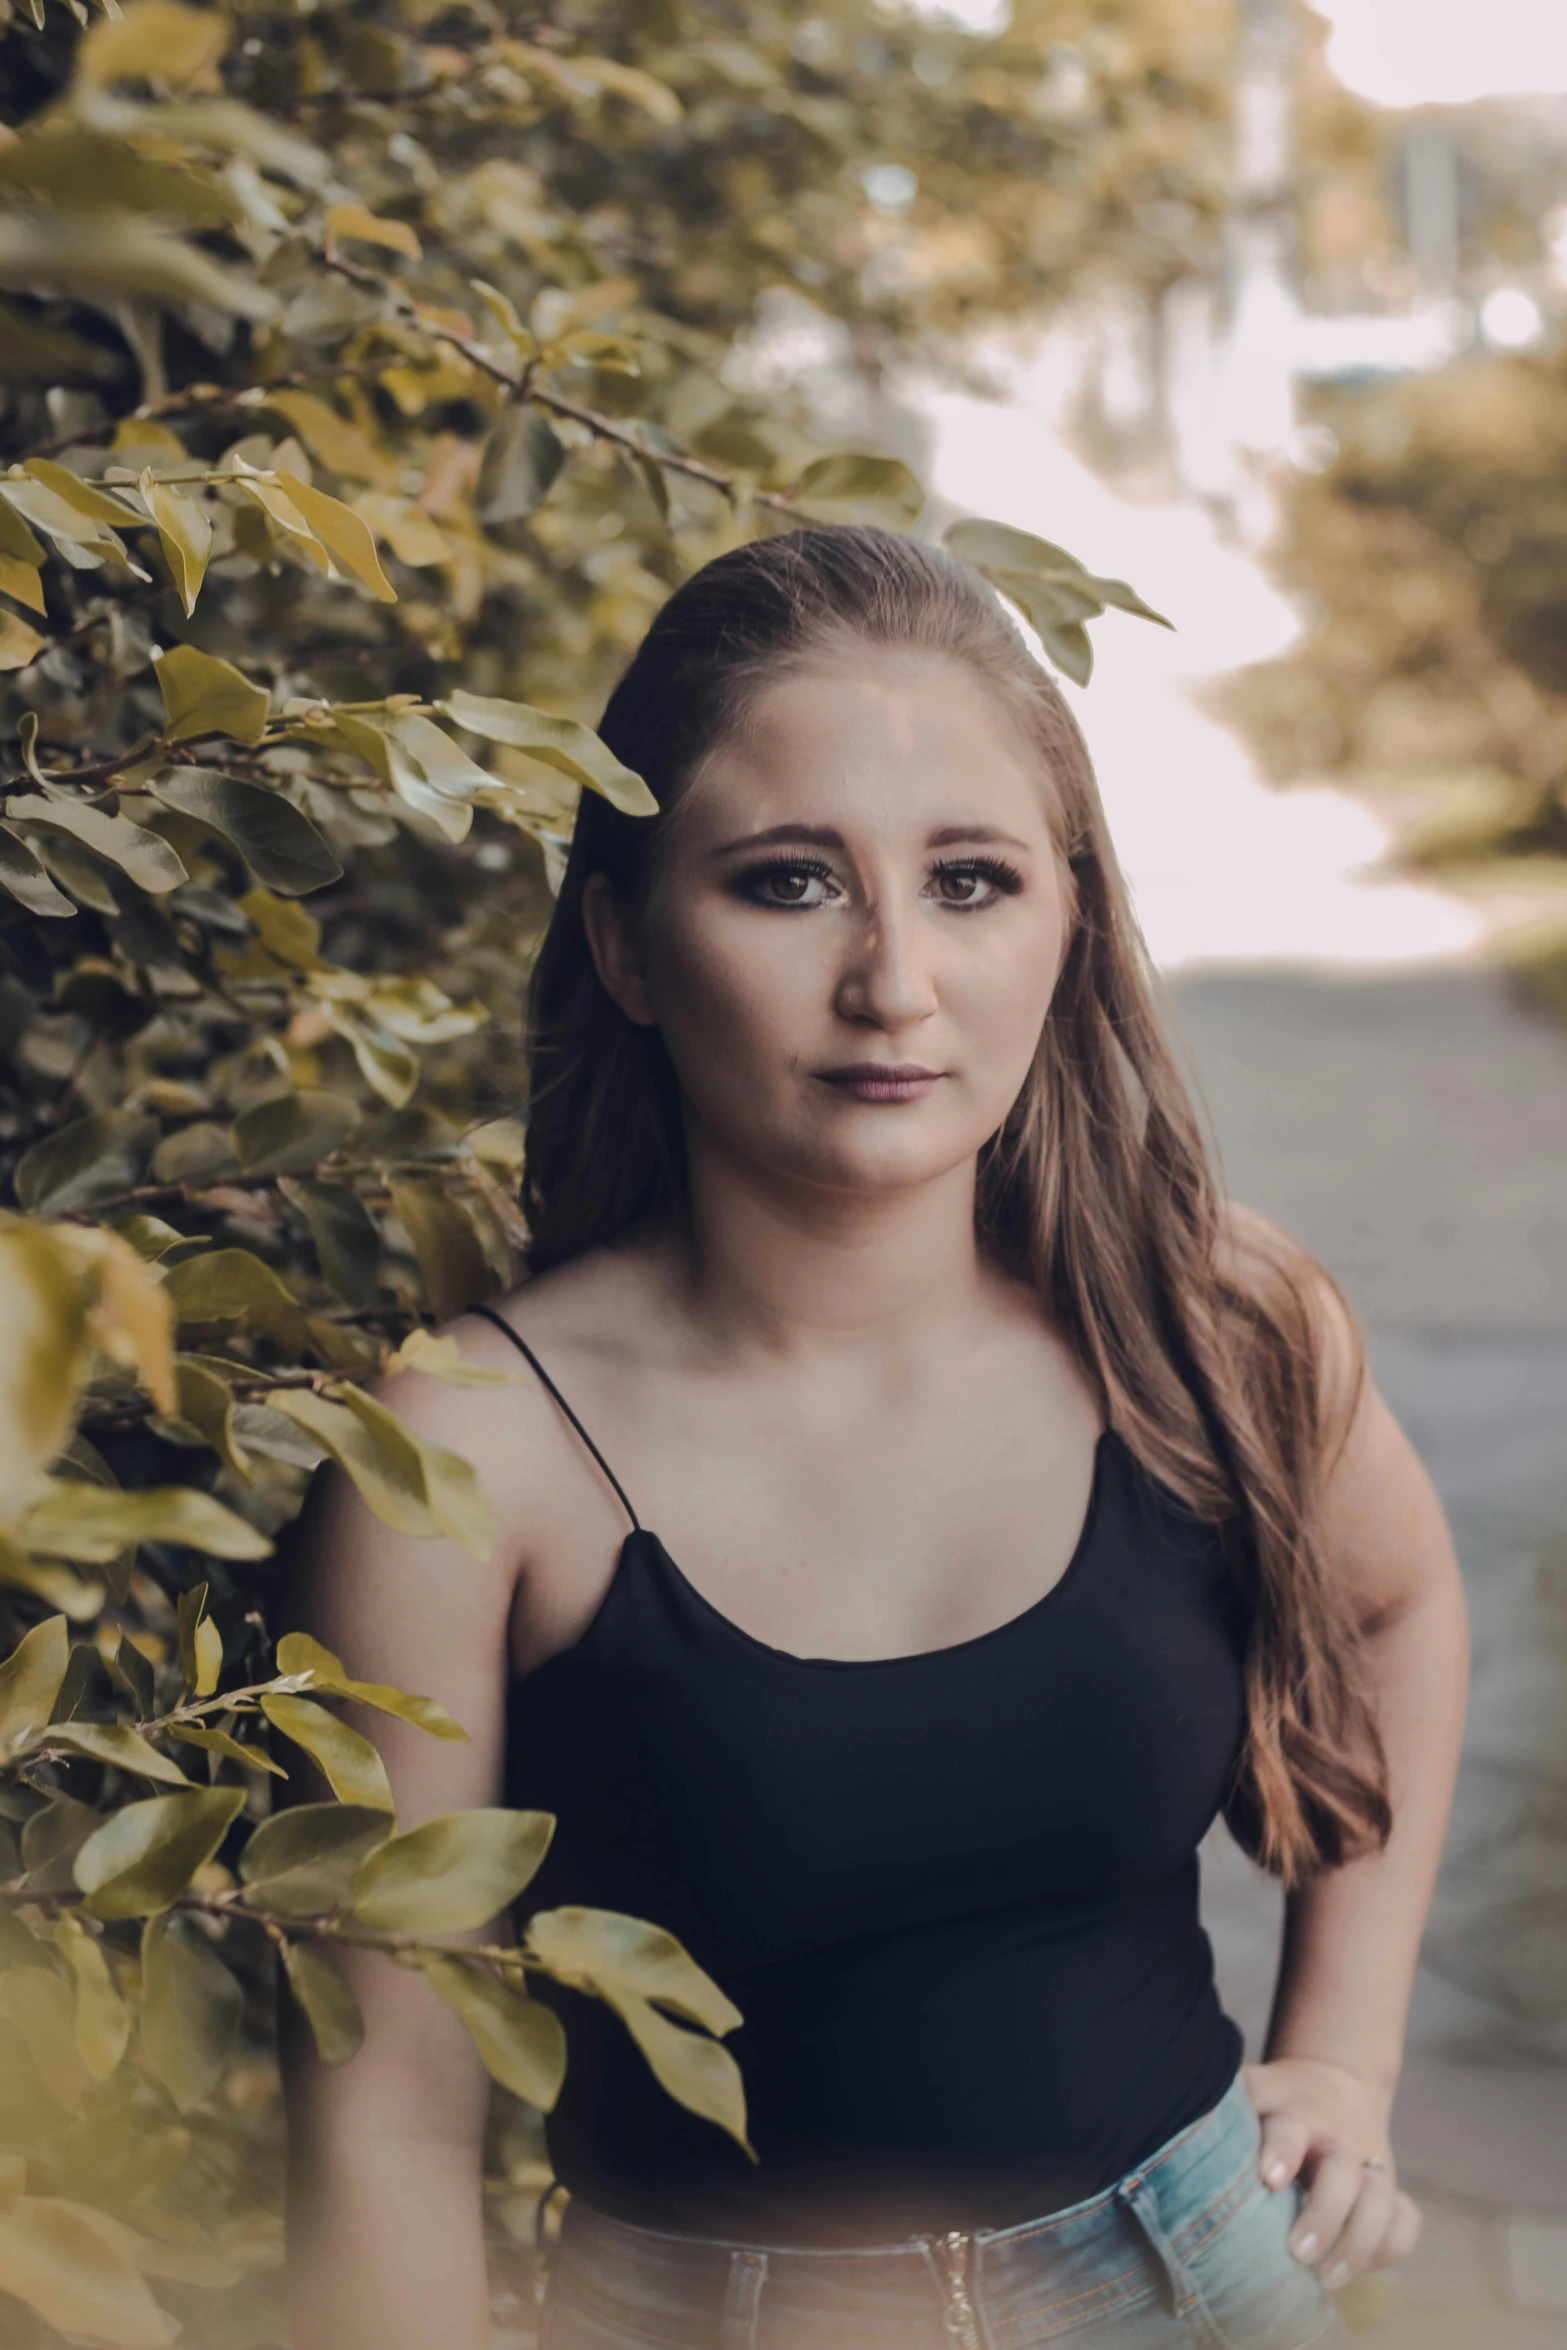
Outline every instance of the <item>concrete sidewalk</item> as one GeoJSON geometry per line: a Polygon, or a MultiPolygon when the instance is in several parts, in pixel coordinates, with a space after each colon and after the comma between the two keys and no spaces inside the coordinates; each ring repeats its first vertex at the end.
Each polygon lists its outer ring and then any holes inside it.
{"type": "MultiPolygon", "coordinates": [[[[1455,1819],[1418,1989],[1394,2132],[1402,2170],[1428,2212],[1427,2239],[1397,2282],[1377,2340],[1407,2350],[1567,2350],[1567,1039],[1515,1001],[1498,975],[1473,967],[1369,975],[1252,970],[1185,974],[1170,983],[1173,1019],[1209,1114],[1231,1193],[1296,1230],[1335,1272],[1366,1322],[1377,1377],[1442,1492],[1463,1564],[1476,1629],[1474,1694],[1455,1819]]],[[[1263,2028],[1276,1948],[1278,1897],[1223,1838],[1207,1853],[1206,1906],[1227,1997],[1255,2049],[1263,2028]]]]}

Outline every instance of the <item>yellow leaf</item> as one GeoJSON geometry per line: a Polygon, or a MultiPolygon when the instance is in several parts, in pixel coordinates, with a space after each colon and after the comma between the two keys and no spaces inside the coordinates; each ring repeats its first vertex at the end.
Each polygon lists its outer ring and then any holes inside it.
{"type": "Polygon", "coordinates": [[[564,2028],[552,2010],[529,1998],[520,1984],[503,1984],[482,1960],[459,1956],[428,1953],[420,1963],[431,1988],[463,2021],[487,2070],[508,2089],[545,2112],[553,2109],[565,2074],[567,2052],[564,2028]]]}
{"type": "Polygon", "coordinates": [[[374,1931],[456,1934],[482,1926],[508,1909],[536,1874],[551,1841],[556,1822],[550,1814],[498,1808],[478,1808],[437,1817],[380,1845],[361,1865],[354,1887],[352,1915],[374,1931]]]}
{"type": "Polygon", "coordinates": [[[414,1438],[391,1411],[356,1386],[335,1390],[365,1429],[390,1449],[400,1436],[417,1458],[428,1507],[438,1527],[483,1564],[492,1556],[495,1537],[494,1522],[471,1464],[456,1453],[425,1438],[414,1438]]]}
{"type": "Polygon", "coordinates": [[[579,723],[515,701],[476,696],[460,689],[438,706],[462,728],[521,751],[602,794],[624,814],[657,815],[658,805],[643,779],[623,765],[593,731],[579,723]]]}
{"type": "Polygon", "coordinates": [[[375,244],[401,253],[412,259],[420,259],[422,249],[415,231],[407,223],[379,218],[360,202],[329,206],[325,219],[326,234],[329,242],[350,238],[375,244]]]}
{"type": "Polygon", "coordinates": [[[0,610],[0,671],[14,671],[28,667],[46,645],[47,639],[10,611],[0,610]]]}
{"type": "Polygon", "coordinates": [[[204,507],[169,483],[156,480],[149,467],[141,474],[138,487],[159,530],[160,540],[187,617],[193,612],[205,572],[212,544],[212,525],[204,507]]]}
{"type": "Polygon", "coordinates": [[[0,591],[41,614],[46,614],[46,604],[43,592],[39,567],[18,556],[0,550],[0,591]]]}
{"type": "Polygon", "coordinates": [[[355,497],[354,507],[375,534],[390,546],[398,560],[411,567],[433,566],[449,560],[453,550],[435,522],[410,499],[379,491],[368,491],[355,497]]]}
{"type": "Polygon", "coordinates": [[[303,1673],[312,1674],[311,1689],[343,1697],[405,1720],[437,1737],[465,1743],[467,1735],[438,1701],[384,1685],[360,1681],[347,1674],[341,1660],[308,1635],[296,1631],[283,1635],[277,1646],[278,1670],[288,1678],[303,1673]]]}
{"type": "Polygon", "coordinates": [[[70,1659],[66,1616],[57,1615],[30,1629],[0,1666],[0,1750],[14,1748],[48,1723],[70,1659]]]}
{"type": "Polygon", "coordinates": [[[26,461],[25,472],[35,480],[42,483],[68,506],[87,519],[117,530],[140,523],[142,518],[132,503],[118,493],[86,480],[67,467],[47,459],[33,458],[26,461]]]}
{"type": "Polygon", "coordinates": [[[108,1920],[144,1916],[167,1908],[216,1850],[247,1798],[243,1789],[225,1787],[193,1790],[123,1806],[87,1837],[74,1859],[74,1876],[92,1914],[108,1920]]]}
{"type": "Polygon", "coordinates": [[[92,2079],[77,2043],[74,1996],[59,1976],[46,1966],[17,1965],[0,1972],[0,2014],[18,2028],[52,2098],[72,2112],[78,2111],[92,2079]]]}
{"type": "Polygon", "coordinates": [[[0,2289],[26,2305],[59,2333],[75,2340],[118,2346],[116,2350],[166,2350],[180,2332],[176,2321],[158,2307],[138,2270],[95,2224],[96,2214],[62,2199],[24,2197],[0,2218],[0,2289]]]}
{"type": "Polygon", "coordinates": [[[193,1920],[162,1912],[149,1918],[143,1932],[141,1952],[142,1997],[141,2040],[150,2066],[183,2114],[200,2104],[219,2083],[237,2032],[243,2003],[240,1986],[193,1920]]]}
{"type": "Polygon", "coordinates": [[[251,745],[260,741],[267,722],[271,698],[229,662],[182,644],[154,661],[169,720],[169,739],[178,741],[214,732],[251,745]]]}
{"type": "Polygon", "coordinates": [[[286,418],[312,454],[335,473],[350,479],[379,483],[395,480],[396,466],[389,454],[378,450],[361,428],[316,395],[300,390],[267,391],[265,404],[286,418]]]}
{"type": "Polygon", "coordinates": [[[385,1371],[392,1376],[411,1369],[455,1386],[481,1388],[526,1384],[526,1375],[521,1369],[491,1368],[464,1359],[454,1337],[437,1335],[417,1326],[388,1360],[385,1371]]]}
{"type": "Polygon", "coordinates": [[[23,1521],[24,1539],[39,1551],[92,1564],[106,1563],[128,1544],[144,1541],[177,1542],[229,1559],[252,1560],[269,1556],[273,1546],[257,1529],[209,1495],[183,1486],[130,1491],[89,1485],[74,1479],[48,1480],[23,1521]]]}
{"type": "Polygon", "coordinates": [[[213,1619],[204,1616],[197,1624],[194,1634],[196,1666],[194,1693],[199,1700],[214,1695],[219,1685],[224,1658],[223,1639],[213,1619]]]}
{"type": "Polygon", "coordinates": [[[358,2051],[364,2039],[364,2023],[357,1996],[333,1953],[317,1944],[284,1940],[279,1946],[289,1988],[310,2023],[322,2062],[330,2067],[349,2061],[358,2051]]]}
{"type": "Polygon", "coordinates": [[[59,1918],[55,1930],[56,1945],[70,1968],[76,1991],[75,2036],[82,2061],[95,2079],[105,2079],[114,2072],[125,2052],[130,2032],[130,2017],[116,1987],[101,1942],[90,1934],[79,1917],[68,1913],[59,1918]]]}

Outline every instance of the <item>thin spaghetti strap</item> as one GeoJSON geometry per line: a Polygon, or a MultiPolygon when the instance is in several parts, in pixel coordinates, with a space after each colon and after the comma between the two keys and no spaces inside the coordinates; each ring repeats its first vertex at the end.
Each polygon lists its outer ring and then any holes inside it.
{"type": "Polygon", "coordinates": [[[640,1531],[640,1521],[626,1492],[597,1444],[534,1352],[510,1323],[495,1310],[485,1304],[478,1304],[468,1309],[485,1319],[509,1338],[526,1360],[598,1465],[623,1506],[634,1530],[640,1531]]]}

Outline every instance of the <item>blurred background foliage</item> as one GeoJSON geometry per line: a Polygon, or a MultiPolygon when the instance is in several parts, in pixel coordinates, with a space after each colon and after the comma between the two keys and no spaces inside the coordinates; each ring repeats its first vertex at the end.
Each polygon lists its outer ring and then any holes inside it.
{"type": "MultiPolygon", "coordinates": [[[[401,1947],[464,2018],[499,2083],[490,2191],[501,2337],[527,2339],[528,2232],[543,2175],[532,2121],[565,2060],[524,1977],[553,1972],[611,1999],[672,2094],[742,2131],[727,2001],[661,1935],[632,1921],[534,1917],[525,1944],[459,1962],[444,1945],[522,1890],[548,1832],[528,1815],[464,1814],[433,1843],[394,1839],[379,1757],[331,1708],[348,1699],[457,1735],[433,1697],[366,1690],[325,1653],[270,1638],[277,1543],[320,1460],[336,1459],[389,1524],[487,1548],[488,1513],[465,1462],[413,1439],[362,1384],[374,1374],[474,1375],[426,1329],[516,1279],[524,1099],[519,1006],[582,788],[646,804],[585,724],[664,594],[723,546],[806,516],[918,524],[924,493],[897,456],[824,447],[804,394],[747,368],[758,310],[781,289],[847,329],[865,381],[898,354],[952,355],[973,324],[1061,302],[1106,273],[1155,297],[1218,233],[1232,21],[1222,0],[1029,0],[989,33],[891,7],[495,5],[479,0],[218,9],[6,0],[0,190],[0,1323],[0,2333],[7,2343],[279,2342],[279,2107],[271,2050],[278,1959],[329,2057],[351,2057],[358,2023],[328,1947],[342,1933],[401,1947]],[[269,1789],[302,1751],[334,1801],[272,1816],[269,1789]]],[[[971,524],[968,545],[1078,679],[1092,660],[1084,622],[1135,597],[1039,539],[971,524]]]]}

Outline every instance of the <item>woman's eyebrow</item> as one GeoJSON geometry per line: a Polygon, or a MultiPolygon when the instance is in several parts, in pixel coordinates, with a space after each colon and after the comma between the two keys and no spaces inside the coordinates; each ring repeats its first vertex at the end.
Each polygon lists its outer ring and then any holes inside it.
{"type": "Polygon", "coordinates": [[[709,854],[719,857],[734,853],[785,844],[841,849],[845,846],[843,836],[836,828],[784,823],[762,831],[748,834],[714,848],[709,854]]]}
{"type": "Polygon", "coordinates": [[[964,824],[945,827],[934,831],[927,838],[927,847],[936,848],[971,843],[982,845],[1007,846],[1027,854],[1031,844],[998,828],[982,824],[964,824]]]}

